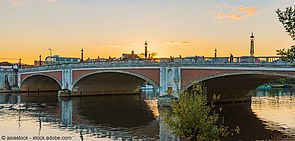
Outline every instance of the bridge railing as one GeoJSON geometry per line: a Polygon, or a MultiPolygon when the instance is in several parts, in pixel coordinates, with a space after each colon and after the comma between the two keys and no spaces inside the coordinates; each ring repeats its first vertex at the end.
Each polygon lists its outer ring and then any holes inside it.
{"type": "Polygon", "coordinates": [[[172,66],[184,66],[191,67],[195,66],[222,67],[230,66],[241,67],[293,67],[292,63],[283,62],[281,58],[277,56],[252,57],[251,56],[237,57],[201,57],[197,57],[177,58],[166,58],[144,59],[118,60],[112,61],[108,61],[86,62],[79,63],[63,64],[55,64],[36,67],[21,69],[22,72],[31,71],[57,70],[68,68],[103,68],[124,67],[149,67],[172,66]]]}

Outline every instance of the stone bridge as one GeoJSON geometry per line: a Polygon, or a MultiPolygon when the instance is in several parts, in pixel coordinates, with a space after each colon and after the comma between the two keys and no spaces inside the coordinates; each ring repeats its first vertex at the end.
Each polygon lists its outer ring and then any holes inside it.
{"type": "Polygon", "coordinates": [[[160,96],[169,95],[173,95],[177,96],[177,93],[188,89],[195,84],[200,82],[205,84],[207,88],[208,97],[212,97],[213,94],[220,94],[222,100],[245,99],[249,97],[248,92],[260,85],[276,79],[287,77],[295,77],[295,69],[291,65],[270,63],[266,64],[258,63],[230,64],[232,63],[222,64],[217,63],[211,64],[165,62],[165,63],[150,62],[152,63],[132,62],[117,63],[109,62],[102,62],[100,63],[92,63],[70,64],[58,65],[24,69],[19,70],[18,85],[21,91],[50,91],[65,90],[71,93],[69,96],[75,96],[103,94],[126,94],[139,93],[140,87],[144,82],[153,85],[155,91],[159,92],[160,96]]]}

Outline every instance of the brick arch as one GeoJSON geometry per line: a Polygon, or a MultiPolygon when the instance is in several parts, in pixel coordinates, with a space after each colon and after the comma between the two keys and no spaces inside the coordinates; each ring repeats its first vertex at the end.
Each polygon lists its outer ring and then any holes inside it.
{"type": "Polygon", "coordinates": [[[158,68],[133,68],[131,69],[73,69],[72,72],[72,82],[76,82],[76,80],[83,76],[88,74],[97,72],[102,71],[118,71],[130,73],[139,75],[144,76],[152,80],[158,85],[160,84],[160,69],[158,68]]]}
{"type": "Polygon", "coordinates": [[[43,73],[35,73],[33,74],[25,75],[23,76],[25,77],[21,78],[20,87],[22,86],[24,82],[30,78],[34,77],[35,76],[44,76],[49,78],[53,80],[58,84],[61,89],[62,87],[62,85],[61,80],[60,80],[57,78],[53,76],[43,73]]]}
{"type": "Polygon", "coordinates": [[[79,77],[74,77],[74,76],[73,74],[73,79],[72,88],[74,88],[77,83],[84,78],[85,78],[92,75],[104,73],[116,73],[127,74],[131,76],[136,77],[148,82],[152,85],[153,85],[154,89],[157,90],[159,89],[159,84],[154,80],[144,75],[128,71],[120,70],[97,70],[95,71],[86,71],[89,73],[84,73],[83,75],[79,75],[79,77]]]}
{"type": "Polygon", "coordinates": [[[20,83],[24,82],[22,81],[29,77],[33,75],[42,75],[47,76],[55,80],[62,86],[62,72],[60,71],[50,71],[46,72],[42,72],[28,73],[20,73],[20,83]]]}
{"type": "Polygon", "coordinates": [[[195,77],[195,79],[191,79],[191,81],[184,84],[183,85],[181,92],[185,91],[186,90],[195,84],[206,81],[211,79],[223,77],[230,76],[247,75],[266,75],[282,77],[288,77],[295,78],[295,76],[293,72],[291,73],[287,73],[277,72],[279,73],[268,71],[232,71],[234,72],[222,73],[212,74],[207,76],[195,77]]]}

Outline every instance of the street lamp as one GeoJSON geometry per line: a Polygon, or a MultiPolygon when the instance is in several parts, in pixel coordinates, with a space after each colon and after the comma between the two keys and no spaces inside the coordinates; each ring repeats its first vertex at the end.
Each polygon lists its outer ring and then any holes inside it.
{"type": "Polygon", "coordinates": [[[52,50],[53,49],[49,48],[50,54],[50,59],[49,60],[51,64],[52,62],[52,50]]]}
{"type": "Polygon", "coordinates": [[[53,49],[49,48],[50,54],[51,57],[52,55],[52,50],[53,49]]]}

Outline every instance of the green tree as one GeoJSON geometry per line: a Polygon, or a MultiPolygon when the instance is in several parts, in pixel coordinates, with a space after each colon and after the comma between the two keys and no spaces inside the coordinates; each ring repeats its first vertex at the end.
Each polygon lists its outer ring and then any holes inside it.
{"type": "MultiPolygon", "coordinates": [[[[177,135],[184,137],[193,141],[195,141],[199,138],[204,139],[216,140],[220,138],[220,137],[224,137],[229,135],[233,133],[228,127],[222,125],[223,121],[218,114],[214,112],[212,104],[208,106],[207,100],[207,96],[206,91],[204,86],[198,83],[190,92],[186,91],[180,94],[178,100],[171,100],[171,104],[172,110],[171,115],[166,114],[165,121],[170,129],[177,135]]],[[[236,131],[238,132],[239,130],[237,127],[236,131]]]]}
{"type": "MultiPolygon", "coordinates": [[[[288,7],[283,11],[279,9],[276,12],[278,16],[279,20],[283,25],[286,30],[293,40],[294,42],[295,38],[295,5],[294,7],[290,6],[291,7],[288,7]]],[[[284,50],[286,49],[281,49],[277,50],[277,55],[281,55],[283,59],[283,61],[292,62],[294,62],[295,60],[295,47],[293,44],[290,49],[284,50]]]]}
{"type": "Polygon", "coordinates": [[[294,45],[290,47],[292,48],[285,50],[287,49],[280,49],[275,51],[277,51],[277,55],[280,55],[281,56],[283,61],[288,62],[294,62],[295,60],[295,46],[294,45]]]}

